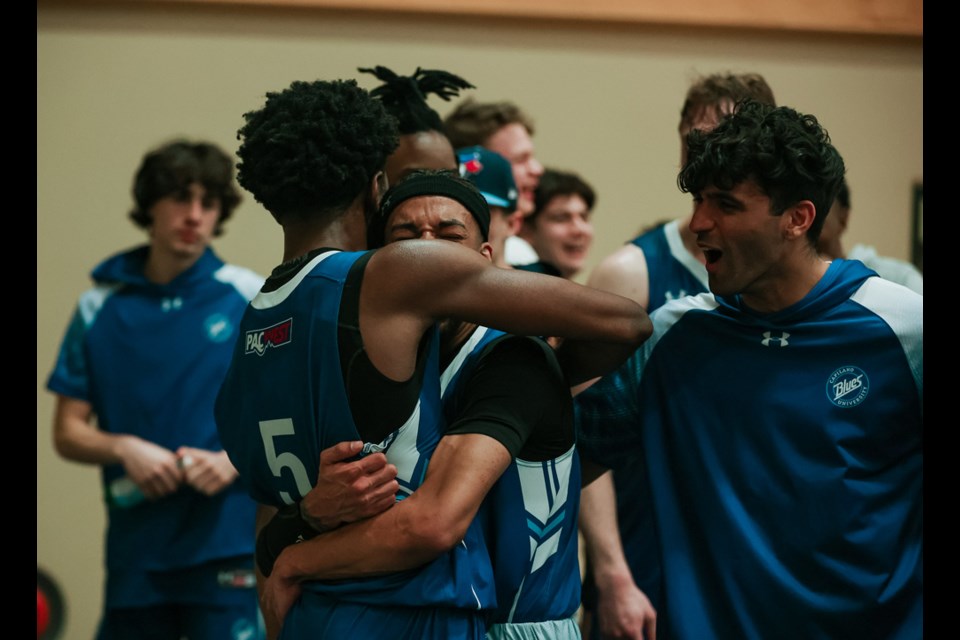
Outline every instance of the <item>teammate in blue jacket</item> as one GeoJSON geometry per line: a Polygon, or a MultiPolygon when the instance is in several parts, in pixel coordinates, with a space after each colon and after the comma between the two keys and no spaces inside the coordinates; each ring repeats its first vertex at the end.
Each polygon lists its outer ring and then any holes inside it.
{"type": "Polygon", "coordinates": [[[712,131],[689,134],[689,157],[679,176],[679,187],[695,197],[691,228],[705,257],[710,292],[670,302],[653,313],[654,335],[620,370],[597,383],[601,391],[583,403],[578,443],[590,457],[612,464],[625,455],[639,454],[647,474],[647,503],[653,512],[663,579],[659,639],[750,639],[919,638],[923,637],[922,522],[923,456],[922,297],[852,261],[822,261],[815,242],[844,176],[844,163],[815,117],[787,109],[746,101],[712,131]]]}
{"type": "MultiPolygon", "coordinates": [[[[655,549],[656,541],[652,514],[643,500],[645,475],[640,469],[640,462],[635,458],[626,460],[612,471],[615,496],[610,495],[610,473],[593,483],[583,491],[580,523],[587,557],[583,598],[585,634],[595,640],[605,635],[630,638],[651,637],[661,603],[660,584],[661,572],[655,549]]],[[[708,291],[708,280],[703,255],[696,243],[696,234],[689,229],[691,213],[656,226],[633,239],[604,259],[590,274],[588,285],[625,296],[636,301],[650,313],[670,300],[708,291]]],[[[681,168],[687,159],[686,135],[693,130],[710,131],[741,100],[749,99],[774,105],[774,94],[764,78],[756,73],[715,73],[697,78],[688,88],[680,113],[679,131],[681,168]]],[[[592,393],[603,392],[588,390],[575,401],[576,406],[592,393]]]]}
{"type": "Polygon", "coordinates": [[[255,505],[236,482],[237,472],[220,446],[213,414],[214,399],[225,374],[243,310],[264,279],[248,270],[225,263],[208,247],[241,199],[233,180],[233,160],[219,148],[206,142],[174,141],[146,154],[135,178],[133,221],[149,233],[149,243],[109,258],[93,270],[94,287],[81,296],[47,385],[57,396],[53,438],[58,452],[66,459],[103,466],[102,478],[109,503],[106,560],[105,608],[99,638],[209,639],[255,637],[260,632],[252,561],[255,505]],[[110,492],[126,481],[141,501],[124,507],[120,496],[110,492]]]}

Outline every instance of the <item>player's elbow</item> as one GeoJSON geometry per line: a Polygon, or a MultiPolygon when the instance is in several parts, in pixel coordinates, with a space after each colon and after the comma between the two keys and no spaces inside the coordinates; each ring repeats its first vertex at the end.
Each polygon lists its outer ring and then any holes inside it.
{"type": "Polygon", "coordinates": [[[455,546],[464,538],[469,521],[464,522],[439,509],[432,513],[423,513],[421,517],[411,520],[407,528],[410,551],[421,555],[426,559],[431,559],[447,552],[455,546]]]}
{"type": "Polygon", "coordinates": [[[638,346],[643,343],[653,335],[653,324],[648,314],[644,311],[642,311],[642,315],[636,321],[635,333],[634,337],[635,343],[638,346]]]}

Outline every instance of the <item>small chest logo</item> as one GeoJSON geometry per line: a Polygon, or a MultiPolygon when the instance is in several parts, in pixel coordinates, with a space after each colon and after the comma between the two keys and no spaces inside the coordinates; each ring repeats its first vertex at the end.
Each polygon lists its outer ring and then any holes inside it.
{"type": "Polygon", "coordinates": [[[292,318],[266,328],[247,331],[245,335],[245,355],[254,354],[262,356],[268,348],[272,347],[276,348],[290,343],[292,339],[292,318]]]}
{"type": "Polygon", "coordinates": [[[222,343],[228,340],[233,332],[233,324],[225,315],[217,313],[210,316],[205,320],[204,325],[208,338],[215,343],[222,343]]]}
{"type": "Polygon", "coordinates": [[[667,291],[665,293],[665,301],[671,301],[675,300],[688,296],[687,292],[681,288],[677,292],[667,291]]]}
{"type": "Polygon", "coordinates": [[[762,333],[763,337],[760,343],[764,346],[769,347],[773,345],[781,347],[787,347],[789,344],[788,339],[791,335],[787,332],[780,332],[780,336],[773,332],[767,331],[762,333]]]}
{"type": "Polygon", "coordinates": [[[865,400],[869,392],[870,384],[868,376],[860,368],[853,366],[846,366],[838,369],[829,376],[826,386],[826,394],[831,403],[841,408],[851,408],[859,405],[865,400]]]}

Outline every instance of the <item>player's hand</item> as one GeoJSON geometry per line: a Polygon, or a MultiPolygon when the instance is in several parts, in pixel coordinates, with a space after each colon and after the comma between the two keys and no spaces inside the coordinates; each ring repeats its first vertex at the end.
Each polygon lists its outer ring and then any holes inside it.
{"type": "Polygon", "coordinates": [[[268,640],[278,639],[286,615],[300,596],[302,589],[299,582],[287,579],[281,576],[279,572],[274,572],[263,584],[260,595],[260,606],[263,616],[268,640]]]}
{"type": "Polygon", "coordinates": [[[189,447],[180,447],[176,453],[180,467],[184,474],[185,481],[198,492],[208,496],[215,495],[234,482],[239,474],[224,451],[217,452],[189,447]]]}
{"type": "Polygon", "coordinates": [[[135,436],[126,436],[121,440],[118,452],[126,473],[137,485],[143,494],[149,499],[154,500],[175,492],[183,481],[183,475],[177,464],[177,456],[170,450],[135,436]]]}
{"type": "Polygon", "coordinates": [[[362,441],[350,441],[340,443],[321,451],[317,485],[301,500],[301,515],[315,529],[322,531],[333,529],[343,524],[367,518],[382,512],[394,504],[399,484],[396,479],[397,471],[395,466],[388,463],[383,453],[373,453],[357,460],[349,461],[362,450],[362,441]]]}
{"type": "Polygon", "coordinates": [[[638,588],[630,576],[625,579],[611,580],[602,589],[598,581],[597,615],[593,618],[593,624],[600,624],[600,637],[606,639],[656,640],[656,612],[646,595],[638,588]]]}

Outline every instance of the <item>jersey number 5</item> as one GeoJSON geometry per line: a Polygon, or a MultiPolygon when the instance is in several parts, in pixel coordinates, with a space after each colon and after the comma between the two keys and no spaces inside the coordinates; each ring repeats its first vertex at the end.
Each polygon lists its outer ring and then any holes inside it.
{"type": "MultiPolygon", "coordinates": [[[[292,474],[298,491],[301,497],[310,491],[312,487],[304,464],[294,453],[288,452],[277,454],[274,437],[294,435],[294,425],[292,419],[280,419],[260,421],[259,425],[268,466],[275,477],[280,478],[283,468],[288,468],[292,474]]],[[[280,491],[279,495],[285,504],[293,504],[295,501],[287,491],[280,491]]]]}

